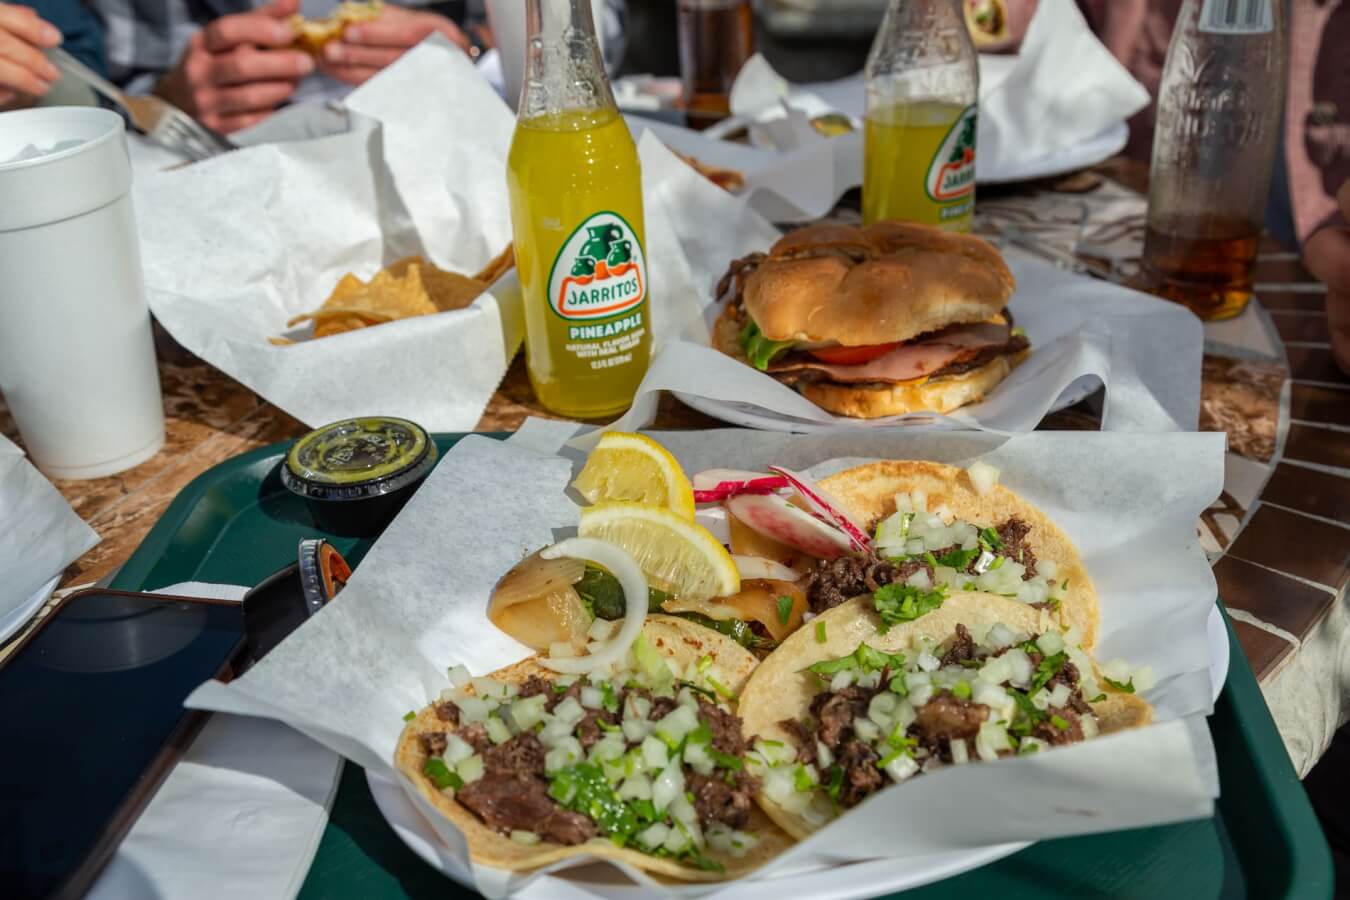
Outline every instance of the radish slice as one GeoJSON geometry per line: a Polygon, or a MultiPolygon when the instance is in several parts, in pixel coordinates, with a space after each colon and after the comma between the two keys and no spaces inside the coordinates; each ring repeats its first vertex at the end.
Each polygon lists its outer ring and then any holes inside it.
{"type": "Polygon", "coordinates": [[[771,560],[759,557],[737,555],[733,554],[732,558],[743,580],[764,579],[793,582],[800,577],[799,573],[786,566],[771,560]]]}
{"type": "Polygon", "coordinates": [[[787,480],[783,477],[754,472],[724,469],[713,469],[697,473],[691,478],[696,502],[701,503],[716,502],[743,493],[766,494],[788,486],[787,480]]]}
{"type": "Polygon", "coordinates": [[[625,596],[625,615],[622,627],[615,636],[586,656],[562,659],[539,658],[539,664],[553,671],[568,674],[583,674],[601,668],[621,659],[635,641],[641,631],[648,612],[648,584],[640,568],[628,553],[614,544],[594,538],[570,538],[539,552],[545,560],[566,557],[594,562],[611,572],[619,582],[625,596]]]}
{"type": "Polygon", "coordinates": [[[833,522],[847,534],[853,548],[865,552],[871,552],[871,542],[865,531],[844,511],[842,505],[803,476],[778,466],[769,466],[770,470],[784,477],[815,511],[833,522]]]}
{"type": "Polygon", "coordinates": [[[766,536],[817,558],[834,559],[848,554],[852,546],[850,538],[841,531],[777,495],[742,494],[726,500],[728,511],[748,527],[766,536]]]}

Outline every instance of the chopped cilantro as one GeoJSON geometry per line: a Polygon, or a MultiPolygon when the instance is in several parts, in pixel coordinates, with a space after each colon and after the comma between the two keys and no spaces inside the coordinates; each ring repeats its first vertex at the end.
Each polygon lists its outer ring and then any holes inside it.
{"type": "Polygon", "coordinates": [[[979,532],[978,538],[980,545],[993,552],[1001,550],[1003,546],[1003,542],[997,531],[992,527],[986,527],[979,532]]]}
{"type": "Polygon", "coordinates": [[[706,676],[706,679],[720,697],[726,700],[735,700],[736,696],[731,690],[722,684],[716,679],[710,676],[706,676]]]}
{"type": "Polygon", "coordinates": [[[1040,748],[1038,743],[1030,742],[1020,742],[1017,751],[1018,755],[1027,755],[1033,753],[1038,752],[1040,748]]]}
{"type": "Polygon", "coordinates": [[[440,790],[451,788],[458,790],[464,783],[461,777],[450,769],[440,757],[429,757],[424,764],[423,772],[433,783],[440,790]]]}
{"type": "Polygon", "coordinates": [[[1106,700],[1106,693],[1100,693],[1095,697],[1090,699],[1088,702],[1093,703],[1097,703],[1106,700]]]}
{"type": "Polygon", "coordinates": [[[961,571],[965,570],[970,563],[979,556],[981,551],[977,548],[966,550],[957,548],[937,559],[939,564],[961,571]]]}
{"type": "Polygon", "coordinates": [[[890,679],[889,686],[890,691],[902,697],[907,696],[908,693],[905,673],[900,671],[890,679]]]}
{"type": "Polygon", "coordinates": [[[817,643],[825,643],[827,639],[826,623],[823,621],[817,621],[815,627],[815,638],[817,643]]]}
{"type": "Polygon", "coordinates": [[[817,782],[813,775],[803,766],[799,764],[795,768],[793,777],[795,790],[799,792],[807,792],[811,790],[816,786],[817,782]]]}
{"type": "Polygon", "coordinates": [[[1135,689],[1132,678],[1123,683],[1115,681],[1109,678],[1103,678],[1107,685],[1118,691],[1126,693],[1134,693],[1135,689]]]}
{"type": "Polygon", "coordinates": [[[833,803],[837,805],[844,779],[845,773],[843,767],[836,763],[831,765],[828,771],[829,781],[825,788],[826,793],[833,803]]]}
{"type": "Polygon", "coordinates": [[[403,721],[407,722],[412,720],[416,718],[417,714],[415,711],[410,711],[403,716],[403,721]]]}
{"type": "Polygon", "coordinates": [[[899,671],[905,662],[904,654],[887,654],[871,647],[864,643],[860,643],[853,653],[840,658],[818,662],[808,667],[811,672],[821,676],[830,676],[848,669],[858,669],[864,672],[877,671],[888,668],[899,671]]]}
{"type": "Polygon", "coordinates": [[[617,695],[612,685],[607,681],[601,683],[602,697],[602,704],[605,709],[612,713],[617,713],[619,708],[619,701],[617,695]]]}
{"type": "Polygon", "coordinates": [[[1069,729],[1069,722],[1059,715],[1050,715],[1050,723],[1056,728],[1061,731],[1069,729]]]}
{"type": "Polygon", "coordinates": [[[972,689],[970,683],[965,681],[961,681],[953,685],[950,690],[954,697],[964,700],[969,700],[972,695],[972,689]]]}
{"type": "Polygon", "coordinates": [[[940,608],[947,594],[947,585],[938,585],[935,589],[925,590],[906,584],[885,584],[873,594],[873,602],[883,624],[878,633],[884,633],[892,625],[917,619],[926,614],[940,608]]]}
{"type": "Polygon", "coordinates": [[[1069,579],[1066,578],[1061,585],[1061,590],[1067,591],[1069,584],[1069,579]]]}
{"type": "Polygon", "coordinates": [[[990,571],[1000,568],[1006,560],[1006,557],[996,555],[989,567],[990,571]]]}
{"type": "Polygon", "coordinates": [[[925,551],[923,555],[924,560],[930,567],[935,568],[939,565],[938,561],[934,556],[931,551],[925,551]]]}
{"type": "Polygon", "coordinates": [[[964,590],[972,591],[977,589],[977,585],[973,582],[967,581],[964,586],[964,590]]]}
{"type": "Polygon", "coordinates": [[[777,613],[780,623],[786,625],[790,618],[793,607],[793,600],[791,596],[785,595],[781,595],[777,600],[777,613]]]}
{"type": "Polygon", "coordinates": [[[550,781],[549,794],[561,804],[592,819],[602,833],[608,836],[619,846],[624,846],[640,828],[639,818],[635,810],[619,798],[605,777],[601,768],[593,763],[582,763],[559,770],[550,781]]]}
{"type": "Polygon", "coordinates": [[[1016,689],[1009,688],[1008,693],[1014,700],[1018,708],[1013,722],[1008,729],[1010,733],[1019,736],[1027,736],[1035,726],[1044,720],[1044,713],[1035,707],[1027,694],[1016,689]]]}
{"type": "Polygon", "coordinates": [[[1061,652],[1045,657],[1037,668],[1031,689],[1033,693],[1042,688],[1060,672],[1067,660],[1066,653],[1061,652]]]}
{"type": "Polygon", "coordinates": [[[697,661],[696,667],[697,671],[701,673],[706,671],[713,664],[713,659],[711,655],[705,655],[697,661]]]}

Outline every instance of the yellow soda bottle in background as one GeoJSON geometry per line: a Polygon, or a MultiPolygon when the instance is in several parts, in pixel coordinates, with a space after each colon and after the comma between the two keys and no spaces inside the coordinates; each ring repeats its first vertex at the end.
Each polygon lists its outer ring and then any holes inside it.
{"type": "Polygon", "coordinates": [[[527,68],[517,124],[508,159],[508,179],[517,268],[524,294],[527,368],[538,401],[550,411],[573,418],[607,417],[627,409],[649,364],[651,339],[640,166],[633,139],[612,97],[595,36],[590,0],[527,0],[527,68]]]}
{"type": "Polygon", "coordinates": [[[952,0],[891,0],[870,52],[866,68],[863,213],[865,222],[896,218],[963,232],[970,231],[974,210],[978,69],[974,46],[962,16],[952,0]]]}

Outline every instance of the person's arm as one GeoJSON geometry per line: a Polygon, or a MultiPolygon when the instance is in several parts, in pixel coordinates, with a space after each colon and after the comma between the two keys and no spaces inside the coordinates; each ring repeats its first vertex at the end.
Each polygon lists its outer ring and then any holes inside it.
{"type": "Polygon", "coordinates": [[[27,106],[45,94],[60,77],[60,72],[42,53],[43,49],[60,45],[63,37],[58,29],[44,20],[30,7],[0,2],[0,111],[27,106]]]}
{"type": "Polygon", "coordinates": [[[471,43],[455,23],[437,13],[386,4],[378,19],[348,25],[339,40],[332,41],[324,49],[319,69],[326,74],[350,84],[360,84],[395,61],[405,52],[433,33],[438,32],[466,51],[471,43]]]}
{"type": "Polygon", "coordinates": [[[1304,262],[1311,273],[1327,285],[1327,313],[1330,327],[1333,355],[1341,370],[1350,375],[1350,226],[1344,223],[1350,223],[1350,179],[1341,185],[1337,198],[1342,224],[1325,227],[1313,234],[1304,244],[1304,262]]]}
{"type": "Polygon", "coordinates": [[[187,49],[177,65],[156,85],[155,92],[224,134],[253,125],[268,117],[294,93],[299,81],[315,69],[310,55],[291,47],[296,35],[286,19],[297,11],[300,0],[279,0],[250,12],[228,15],[215,19],[192,36],[187,49]]]}

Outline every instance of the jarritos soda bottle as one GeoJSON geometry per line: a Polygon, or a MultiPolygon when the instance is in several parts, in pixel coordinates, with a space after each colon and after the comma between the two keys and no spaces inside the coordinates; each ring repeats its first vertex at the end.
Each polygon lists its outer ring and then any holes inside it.
{"type": "Polygon", "coordinates": [[[863,214],[866,222],[896,218],[963,232],[971,229],[975,195],[975,165],[978,70],[974,46],[955,0],[891,0],[866,64],[866,94],[863,214]]]}
{"type": "Polygon", "coordinates": [[[527,367],[538,401],[552,412],[575,418],[607,417],[628,408],[649,363],[651,344],[640,168],[634,142],[611,94],[595,36],[590,0],[527,0],[527,66],[518,119],[508,161],[508,178],[517,267],[524,295],[527,367]]]}

